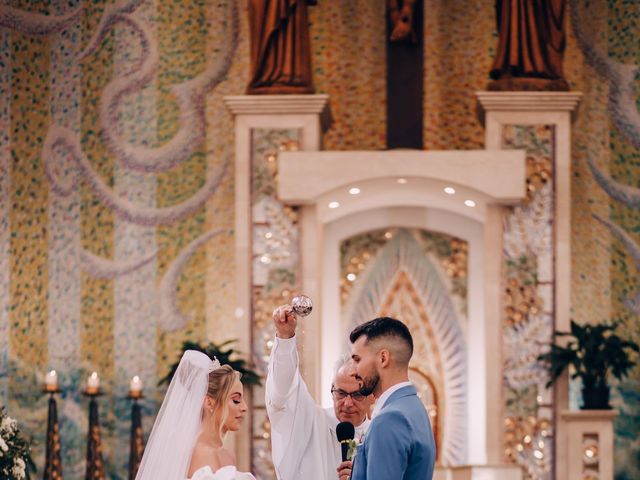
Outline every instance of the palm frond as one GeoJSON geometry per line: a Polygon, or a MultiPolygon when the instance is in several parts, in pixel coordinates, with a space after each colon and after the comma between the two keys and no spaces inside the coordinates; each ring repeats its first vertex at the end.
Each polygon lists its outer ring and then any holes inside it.
{"type": "Polygon", "coordinates": [[[241,373],[241,381],[246,386],[261,385],[261,379],[257,372],[253,370],[247,361],[239,356],[242,353],[234,349],[232,345],[238,341],[234,339],[225,341],[219,344],[212,343],[202,344],[190,341],[185,341],[182,346],[181,351],[175,363],[171,365],[169,373],[158,382],[158,385],[169,384],[177,369],[181,358],[186,350],[196,350],[204,353],[212,359],[217,358],[221,364],[225,364],[229,365],[235,370],[241,373]]]}

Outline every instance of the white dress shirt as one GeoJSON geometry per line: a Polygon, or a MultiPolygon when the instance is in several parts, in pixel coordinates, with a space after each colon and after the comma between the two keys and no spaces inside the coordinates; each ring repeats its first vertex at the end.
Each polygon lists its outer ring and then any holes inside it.
{"type": "Polygon", "coordinates": [[[379,413],[390,396],[396,391],[404,387],[413,385],[410,381],[404,381],[406,382],[401,382],[390,387],[382,393],[376,402],[371,416],[372,420],[379,413]]]}

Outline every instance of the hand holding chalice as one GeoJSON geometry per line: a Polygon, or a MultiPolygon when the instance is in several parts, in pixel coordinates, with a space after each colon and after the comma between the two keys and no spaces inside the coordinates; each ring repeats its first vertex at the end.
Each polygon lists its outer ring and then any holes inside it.
{"type": "Polygon", "coordinates": [[[292,303],[291,303],[293,310],[298,317],[304,317],[310,314],[312,310],[313,306],[312,302],[310,298],[304,295],[298,295],[292,299],[292,303]]]}
{"type": "Polygon", "coordinates": [[[304,295],[298,295],[292,299],[291,305],[283,305],[275,309],[273,313],[273,319],[276,329],[277,337],[285,339],[292,338],[295,334],[298,318],[308,316],[311,312],[313,307],[311,299],[304,295]]]}

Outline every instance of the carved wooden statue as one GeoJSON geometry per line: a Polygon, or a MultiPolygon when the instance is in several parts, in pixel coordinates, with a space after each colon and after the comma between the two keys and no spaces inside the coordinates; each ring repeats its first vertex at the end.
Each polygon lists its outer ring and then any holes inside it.
{"type": "Polygon", "coordinates": [[[496,0],[497,25],[499,36],[498,44],[490,75],[494,81],[489,83],[489,90],[568,90],[568,85],[563,75],[563,55],[565,47],[565,22],[566,0],[496,0]]]}
{"type": "Polygon", "coordinates": [[[247,94],[305,94],[314,92],[312,80],[310,43],[307,4],[316,4],[314,0],[248,0],[250,38],[251,79],[247,89],[247,94]]]}

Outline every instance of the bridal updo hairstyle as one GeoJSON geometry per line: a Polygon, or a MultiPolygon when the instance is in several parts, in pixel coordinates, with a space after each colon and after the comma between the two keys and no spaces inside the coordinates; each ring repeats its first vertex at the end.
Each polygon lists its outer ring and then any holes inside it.
{"type": "Polygon", "coordinates": [[[212,413],[214,419],[219,419],[218,429],[222,437],[224,433],[223,429],[228,416],[228,402],[235,381],[240,379],[240,373],[236,371],[229,365],[223,365],[209,373],[208,378],[208,384],[207,395],[214,400],[214,409],[212,413]]]}

